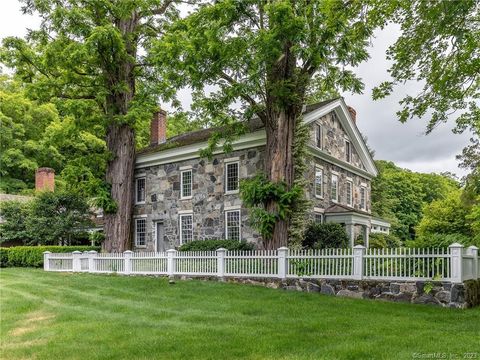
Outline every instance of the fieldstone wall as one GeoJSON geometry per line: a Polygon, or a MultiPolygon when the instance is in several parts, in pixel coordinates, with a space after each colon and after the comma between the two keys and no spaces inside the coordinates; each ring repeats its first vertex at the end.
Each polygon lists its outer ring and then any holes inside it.
{"type": "MultiPolygon", "coordinates": [[[[327,295],[364,299],[368,299],[407,303],[422,304],[456,308],[465,308],[480,305],[479,293],[469,293],[471,287],[466,287],[463,283],[455,284],[448,282],[433,282],[419,281],[415,282],[397,281],[349,280],[317,279],[288,279],[284,280],[267,278],[251,278],[229,277],[222,280],[228,282],[248,284],[262,286],[274,289],[280,289],[291,291],[314,292],[327,295]]],[[[180,276],[176,278],[186,280],[194,277],[180,276]]],[[[205,279],[217,280],[217,277],[199,277],[205,279]]]]}

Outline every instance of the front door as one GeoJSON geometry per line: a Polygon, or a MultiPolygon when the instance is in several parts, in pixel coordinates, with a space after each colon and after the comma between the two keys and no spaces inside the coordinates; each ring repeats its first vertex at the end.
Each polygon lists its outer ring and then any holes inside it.
{"type": "Polygon", "coordinates": [[[164,237],[164,227],[163,222],[156,222],[155,225],[155,234],[156,232],[155,240],[155,251],[158,252],[164,252],[164,251],[168,250],[168,244],[165,242],[164,237]]]}

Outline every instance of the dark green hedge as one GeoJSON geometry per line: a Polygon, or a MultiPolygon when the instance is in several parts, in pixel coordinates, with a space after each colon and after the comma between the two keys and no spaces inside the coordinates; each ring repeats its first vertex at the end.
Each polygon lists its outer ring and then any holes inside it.
{"type": "Polygon", "coordinates": [[[254,244],[243,241],[229,240],[196,240],[182,245],[179,249],[181,251],[214,251],[220,248],[224,248],[228,250],[254,250],[254,244]]]}
{"type": "Polygon", "coordinates": [[[465,288],[465,299],[468,307],[474,307],[480,305],[480,279],[476,280],[468,280],[464,282],[465,288]]]}
{"type": "Polygon", "coordinates": [[[0,267],[43,267],[43,252],[48,251],[55,253],[63,253],[77,251],[88,251],[93,250],[100,251],[100,247],[90,246],[17,246],[19,247],[1,248],[0,246],[0,267]]]}

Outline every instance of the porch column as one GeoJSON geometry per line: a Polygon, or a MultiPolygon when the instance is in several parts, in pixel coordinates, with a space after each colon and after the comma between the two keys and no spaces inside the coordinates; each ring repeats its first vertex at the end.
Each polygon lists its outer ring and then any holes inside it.
{"type": "Polygon", "coordinates": [[[364,227],[364,245],[367,249],[369,246],[369,240],[370,226],[369,228],[366,224],[364,227]]]}
{"type": "Polygon", "coordinates": [[[350,223],[345,223],[347,233],[350,240],[350,247],[353,248],[354,246],[355,237],[354,224],[353,222],[348,222],[350,223]]]}

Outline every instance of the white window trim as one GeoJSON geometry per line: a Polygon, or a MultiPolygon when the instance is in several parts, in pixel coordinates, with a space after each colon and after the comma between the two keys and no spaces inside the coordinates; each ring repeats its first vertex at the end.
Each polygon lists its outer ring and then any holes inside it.
{"type": "Polygon", "coordinates": [[[233,157],[229,158],[225,158],[224,160],[224,163],[235,162],[236,162],[240,161],[240,157],[233,157]]]}
{"type": "Polygon", "coordinates": [[[187,200],[192,199],[193,195],[193,172],[191,168],[190,169],[186,169],[181,171],[180,174],[180,200],[187,200]],[[187,196],[183,196],[183,174],[187,172],[190,172],[191,174],[191,182],[190,187],[191,185],[191,192],[190,190],[191,195],[187,196]]]}
{"type": "Polygon", "coordinates": [[[182,227],[182,217],[185,216],[191,216],[192,220],[192,240],[190,241],[194,241],[194,226],[193,211],[185,211],[181,212],[179,211],[178,223],[179,235],[180,245],[184,244],[183,240],[182,227]]]}
{"type": "Polygon", "coordinates": [[[146,176],[139,176],[135,178],[135,205],[141,205],[146,203],[146,176]],[[143,179],[145,180],[145,184],[144,195],[145,199],[142,201],[138,201],[138,180],[141,180],[139,179],[143,179]]]}
{"type": "Polygon", "coordinates": [[[333,183],[333,178],[336,177],[336,191],[335,193],[336,197],[334,198],[332,197],[331,201],[337,203],[339,202],[339,177],[336,173],[332,172],[331,179],[331,189],[330,194],[331,196],[333,191],[333,187],[334,181],[333,183]]]}
{"type": "Polygon", "coordinates": [[[352,163],[352,144],[350,140],[345,140],[345,151],[346,149],[345,156],[345,161],[348,163],[352,163]],[[349,160],[347,160],[347,142],[349,145],[349,155],[348,153],[349,160]]]}
{"type": "MultiPolygon", "coordinates": [[[[347,200],[349,200],[347,196],[346,201],[346,202],[348,206],[353,207],[353,181],[350,180],[349,181],[347,177],[346,186],[349,187],[350,185],[350,202],[347,200]]],[[[347,194],[347,193],[348,192],[344,193],[347,194]]]]}
{"type": "Polygon", "coordinates": [[[191,170],[192,168],[192,166],[190,165],[185,165],[187,166],[182,166],[178,169],[181,171],[191,170]]]}
{"type": "Polygon", "coordinates": [[[323,141],[323,127],[321,123],[320,122],[316,122],[315,125],[315,147],[317,147],[319,149],[323,150],[324,146],[323,141]],[[318,146],[318,135],[320,138],[320,146],[318,146]],[[317,130],[320,129],[319,134],[318,134],[317,130]]]}
{"type": "Polygon", "coordinates": [[[237,194],[239,193],[240,183],[240,164],[239,160],[234,160],[240,158],[232,158],[230,159],[226,159],[224,165],[224,175],[225,183],[224,190],[226,195],[237,194]],[[238,167],[238,186],[236,190],[233,190],[227,191],[227,185],[228,181],[227,172],[227,166],[231,164],[235,164],[236,163],[238,167]]]}
{"type": "Polygon", "coordinates": [[[231,212],[238,212],[239,214],[239,240],[237,241],[241,241],[242,239],[242,225],[241,212],[241,208],[233,208],[235,209],[226,210],[224,211],[225,221],[225,238],[227,241],[228,237],[228,231],[227,214],[231,212]]]}
{"type": "Polygon", "coordinates": [[[323,199],[324,197],[324,174],[323,167],[317,166],[316,164],[315,168],[314,181],[314,189],[315,197],[319,199],[323,199]],[[316,178],[317,171],[321,171],[322,175],[321,186],[320,185],[321,190],[321,194],[317,194],[316,189],[317,189],[316,178]]]}
{"type": "MultiPolygon", "coordinates": [[[[325,217],[324,212],[320,212],[314,211],[314,216],[315,218],[318,214],[321,218],[321,220],[320,224],[324,224],[325,222],[324,215],[325,217]]],[[[317,223],[316,219],[314,218],[315,223],[317,223]]]]}
{"type": "Polygon", "coordinates": [[[146,248],[147,238],[147,221],[146,219],[147,215],[140,215],[134,217],[135,231],[135,247],[140,248],[146,248]],[[145,220],[145,244],[143,245],[138,245],[138,241],[137,236],[138,236],[137,229],[137,224],[138,220],[145,220]]]}
{"type": "Polygon", "coordinates": [[[146,177],[146,173],[144,172],[140,173],[135,174],[135,178],[137,178],[146,177]]]}

